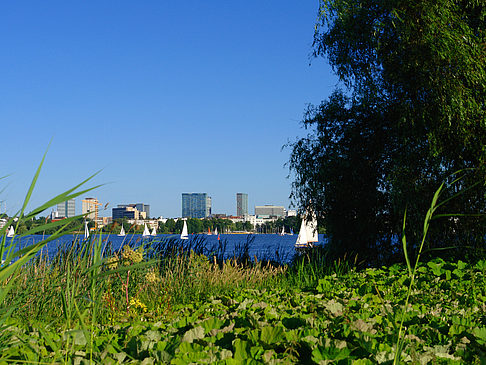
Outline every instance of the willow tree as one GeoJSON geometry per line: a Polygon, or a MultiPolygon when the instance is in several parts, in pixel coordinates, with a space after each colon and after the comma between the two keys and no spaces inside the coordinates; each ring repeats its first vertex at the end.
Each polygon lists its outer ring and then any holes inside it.
{"type": "MultiPolygon", "coordinates": [[[[481,185],[450,202],[448,213],[485,212],[486,118],[486,7],[484,1],[419,0],[321,0],[314,40],[314,57],[327,57],[345,91],[337,91],[319,106],[308,108],[303,124],[310,130],[309,136],[293,143],[289,166],[296,176],[292,197],[302,206],[311,202],[322,215],[333,247],[338,253],[355,252],[382,261],[398,253],[393,237],[400,233],[404,209],[408,205],[409,238],[416,241],[421,232],[421,223],[433,193],[440,183],[456,170],[473,168],[463,181],[463,188],[479,181],[481,185]]],[[[484,248],[486,223],[480,217],[437,221],[427,244],[430,249],[452,246],[484,248]]]]}

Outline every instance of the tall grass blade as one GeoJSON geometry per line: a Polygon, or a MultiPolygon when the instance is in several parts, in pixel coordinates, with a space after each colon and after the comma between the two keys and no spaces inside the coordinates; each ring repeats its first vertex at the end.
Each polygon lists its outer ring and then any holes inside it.
{"type": "Polygon", "coordinates": [[[407,246],[405,229],[406,225],[407,208],[406,207],[404,214],[402,232],[402,245],[405,258],[409,274],[410,278],[412,275],[412,270],[408,254],[407,246]]]}

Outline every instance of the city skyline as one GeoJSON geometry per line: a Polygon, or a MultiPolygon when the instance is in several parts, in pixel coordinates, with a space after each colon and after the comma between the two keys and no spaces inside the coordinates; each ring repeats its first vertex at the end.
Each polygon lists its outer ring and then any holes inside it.
{"type": "MultiPolygon", "coordinates": [[[[129,212],[133,212],[133,207],[134,208],[143,213],[145,218],[157,218],[161,217],[166,218],[178,218],[185,217],[182,210],[180,215],[170,216],[162,216],[164,215],[154,216],[150,215],[150,204],[139,203],[121,204],[116,204],[112,206],[106,205],[101,201],[97,198],[91,197],[80,197],[78,198],[82,203],[81,213],[73,208],[78,206],[75,198],[63,203],[59,203],[55,208],[51,208],[51,210],[59,213],[58,217],[64,217],[63,212],[69,201],[70,212],[75,212],[75,214],[84,214],[89,211],[94,212],[95,209],[97,210],[100,217],[108,217],[119,218],[123,216],[134,219],[138,219],[138,215],[136,218],[133,213],[126,215],[125,212],[127,207],[129,212]],[[88,205],[88,201],[93,201],[96,203],[88,205]],[[95,208],[105,205],[103,209],[95,208]]],[[[248,208],[248,194],[244,193],[236,193],[237,200],[236,198],[234,209],[236,213],[235,215],[232,211],[227,212],[223,211],[212,211],[212,198],[207,193],[203,193],[209,200],[209,211],[208,216],[215,214],[224,214],[228,216],[245,216],[245,210],[243,210],[242,214],[238,214],[239,200],[243,200],[243,207],[246,208],[246,214],[251,215],[257,215],[256,208],[267,207],[277,207],[282,208],[285,210],[291,210],[291,207],[277,206],[273,204],[253,205],[253,213],[248,208]]],[[[197,194],[197,195],[202,193],[190,193],[189,195],[197,194]]],[[[182,197],[188,194],[186,193],[182,193],[182,197]]],[[[46,211],[46,217],[50,211],[46,211]]],[[[183,197],[181,200],[183,206],[183,197]]],[[[71,213],[69,216],[73,216],[71,213]]]]}
{"type": "Polygon", "coordinates": [[[44,3],[3,2],[0,6],[4,19],[0,24],[5,48],[10,50],[0,58],[0,67],[5,70],[0,89],[0,121],[9,135],[2,140],[1,176],[8,175],[0,184],[0,201],[10,215],[20,209],[29,185],[46,149],[50,146],[29,206],[33,209],[97,172],[102,170],[87,186],[104,184],[93,192],[104,204],[99,214],[109,214],[102,209],[107,202],[111,208],[119,203],[141,201],[150,203],[152,216],[180,216],[180,193],[187,191],[207,191],[213,197],[213,211],[234,214],[234,193],[242,190],[250,195],[249,207],[259,204],[280,204],[288,207],[292,179],[287,179],[289,150],[281,147],[307,133],[300,123],[309,103],[318,104],[327,98],[338,81],[324,59],[311,59],[314,29],[318,8],[315,3],[284,1],[277,6],[256,0],[242,3],[188,1],[184,2],[147,1],[142,3],[122,1],[110,5],[88,0],[82,4],[55,1],[44,3]]]}

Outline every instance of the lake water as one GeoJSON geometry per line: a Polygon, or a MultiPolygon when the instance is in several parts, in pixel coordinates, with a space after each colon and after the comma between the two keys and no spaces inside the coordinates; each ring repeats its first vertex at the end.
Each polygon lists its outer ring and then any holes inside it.
{"type": "MultiPolygon", "coordinates": [[[[294,245],[297,239],[297,235],[288,235],[280,236],[276,234],[219,234],[220,240],[218,242],[218,236],[212,235],[190,235],[188,240],[183,243],[186,245],[202,241],[208,252],[220,243],[226,244],[223,257],[227,258],[239,254],[244,246],[248,243],[248,252],[251,258],[256,256],[258,260],[267,259],[271,259],[283,262],[289,261],[296,252],[294,245]]],[[[103,247],[107,247],[111,246],[112,250],[117,250],[127,244],[137,247],[142,244],[150,243],[155,244],[172,240],[176,240],[180,242],[178,235],[166,235],[160,234],[156,236],[143,237],[139,234],[128,234],[122,237],[116,235],[102,234],[103,247]]],[[[70,244],[74,241],[83,239],[83,235],[65,235],[48,243],[44,248],[42,252],[50,256],[54,256],[59,249],[70,244]]],[[[31,235],[23,237],[14,237],[17,247],[23,247],[41,241],[49,236],[37,235],[31,235]]],[[[325,236],[319,234],[319,244],[325,244],[325,236]]],[[[99,235],[93,235],[98,239],[99,235]]],[[[7,238],[7,244],[11,239],[7,238]]]]}

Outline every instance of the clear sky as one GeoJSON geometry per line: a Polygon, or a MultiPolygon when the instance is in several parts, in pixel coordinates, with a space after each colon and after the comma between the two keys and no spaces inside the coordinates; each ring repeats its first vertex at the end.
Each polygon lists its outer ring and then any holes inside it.
{"type": "MultiPolygon", "coordinates": [[[[315,104],[327,98],[336,84],[336,80],[325,60],[310,58],[318,1],[287,0],[273,1],[258,0],[240,1],[217,0],[153,1],[48,1],[13,1],[0,3],[0,147],[0,175],[10,175],[0,182],[1,212],[13,213],[18,209],[37,166],[51,139],[52,143],[31,204],[32,208],[102,168],[92,184],[106,183],[90,195],[110,207],[102,215],[111,216],[111,208],[119,204],[142,202],[151,205],[151,216],[177,217],[181,215],[181,192],[206,192],[212,197],[213,213],[236,214],[236,192],[248,192],[250,213],[255,205],[271,204],[289,206],[290,183],[286,163],[290,151],[281,147],[306,133],[300,122],[308,102],[315,104]]],[[[76,209],[79,214],[82,200],[78,197],[76,209]]]]}

